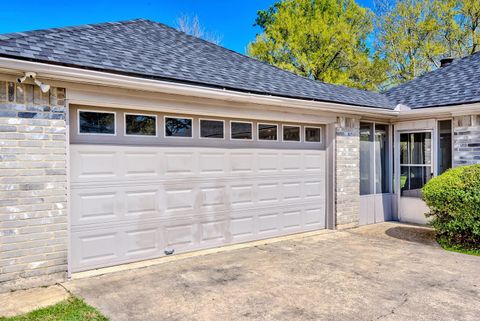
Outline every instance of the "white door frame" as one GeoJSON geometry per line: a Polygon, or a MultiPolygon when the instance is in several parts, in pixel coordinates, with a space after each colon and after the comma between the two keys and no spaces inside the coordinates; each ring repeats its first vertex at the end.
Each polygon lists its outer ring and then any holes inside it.
{"type": "Polygon", "coordinates": [[[400,134],[407,133],[430,132],[432,137],[431,158],[431,173],[433,173],[433,177],[437,175],[437,146],[438,142],[437,135],[437,121],[433,119],[426,121],[419,121],[407,122],[395,124],[394,143],[395,190],[397,219],[400,221],[423,224],[427,224],[427,221],[423,214],[427,212],[428,209],[424,201],[420,199],[412,199],[411,207],[418,208],[419,214],[413,217],[406,214],[401,202],[400,189],[400,134]]]}

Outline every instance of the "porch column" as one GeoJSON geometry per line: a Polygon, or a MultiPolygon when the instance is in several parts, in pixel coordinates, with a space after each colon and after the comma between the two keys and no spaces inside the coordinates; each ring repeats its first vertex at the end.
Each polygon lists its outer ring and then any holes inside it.
{"type": "Polygon", "coordinates": [[[336,226],[340,229],[354,227],[359,225],[360,204],[359,175],[360,144],[359,133],[359,120],[354,118],[338,117],[336,125],[336,166],[335,170],[336,174],[335,198],[336,208],[336,226]]]}

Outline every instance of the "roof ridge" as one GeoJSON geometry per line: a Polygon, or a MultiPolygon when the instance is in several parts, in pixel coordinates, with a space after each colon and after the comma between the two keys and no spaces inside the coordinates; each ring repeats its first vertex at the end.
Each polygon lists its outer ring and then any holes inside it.
{"type": "Polygon", "coordinates": [[[282,72],[294,75],[305,79],[316,84],[322,83],[321,84],[335,87],[350,90],[363,92],[369,94],[376,94],[382,96],[387,99],[389,99],[381,93],[374,91],[369,90],[350,87],[343,85],[329,83],[318,80],[312,79],[302,75],[297,74],[293,72],[268,63],[264,61],[258,59],[238,52],[233,50],[219,45],[199,37],[194,36],[163,23],[148,19],[141,19],[141,20],[163,26],[174,31],[182,33],[188,37],[192,37],[196,39],[217,47],[221,48],[221,49],[232,53],[239,56],[261,63],[269,68],[273,68],[282,72]]]}
{"type": "Polygon", "coordinates": [[[72,32],[81,30],[92,29],[103,29],[107,27],[118,25],[126,25],[146,21],[150,21],[142,18],[136,18],[134,19],[124,20],[113,22],[104,22],[84,24],[72,26],[60,27],[53,28],[37,29],[25,31],[8,33],[4,34],[0,34],[0,41],[15,39],[17,39],[29,36],[40,33],[41,35],[52,33],[59,33],[72,32]]]}

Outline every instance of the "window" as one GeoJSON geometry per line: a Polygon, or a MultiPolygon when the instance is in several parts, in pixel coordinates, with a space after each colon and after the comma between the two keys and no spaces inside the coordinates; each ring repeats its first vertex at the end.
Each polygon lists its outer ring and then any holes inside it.
{"type": "Polygon", "coordinates": [[[388,148],[389,146],[388,136],[389,138],[388,132],[389,130],[388,125],[382,124],[375,124],[375,145],[374,149],[375,153],[375,182],[376,186],[375,193],[379,194],[384,193],[390,192],[389,175],[389,152],[388,148]]]}
{"type": "Polygon", "coordinates": [[[165,117],[165,137],[192,137],[192,118],[183,118],[165,117]]]}
{"type": "Polygon", "coordinates": [[[246,122],[232,121],[231,124],[231,139],[235,139],[252,140],[252,123],[246,122]]]}
{"type": "Polygon", "coordinates": [[[220,120],[212,120],[200,119],[200,137],[203,138],[212,138],[223,139],[224,137],[224,122],[220,120]]]}
{"type": "Polygon", "coordinates": [[[284,125],[283,128],[283,141],[292,141],[299,142],[300,140],[300,126],[294,126],[284,125]]]}
{"type": "Polygon", "coordinates": [[[308,142],[321,142],[321,128],[317,127],[305,127],[305,141],[308,142]]]}
{"type": "Polygon", "coordinates": [[[78,111],[79,131],[80,134],[96,134],[115,135],[115,113],[111,112],[87,111],[78,111]]]}
{"type": "Polygon", "coordinates": [[[438,168],[437,170],[439,175],[443,173],[448,169],[452,167],[452,120],[444,120],[438,122],[438,147],[439,145],[438,152],[438,168]]]}
{"type": "Polygon", "coordinates": [[[360,123],[360,195],[365,195],[374,194],[374,166],[373,159],[374,155],[373,146],[373,123],[360,123]]]}
{"type": "Polygon", "coordinates": [[[389,163],[390,165],[389,152],[389,126],[384,124],[370,123],[362,123],[360,125],[360,194],[363,195],[388,193],[391,191],[390,186],[389,163]]]}
{"type": "Polygon", "coordinates": [[[275,141],[278,139],[277,134],[277,128],[278,126],[274,124],[265,124],[259,123],[258,126],[258,139],[261,140],[271,140],[275,141]]]}
{"type": "Polygon", "coordinates": [[[401,133],[400,136],[400,192],[401,196],[422,198],[421,188],[432,178],[431,167],[431,158],[432,154],[431,152],[432,144],[430,132],[418,132],[414,133],[401,133]]]}
{"type": "Polygon", "coordinates": [[[157,136],[157,130],[156,123],[157,117],[154,115],[127,114],[126,114],[125,115],[125,135],[152,136],[157,136]]]}

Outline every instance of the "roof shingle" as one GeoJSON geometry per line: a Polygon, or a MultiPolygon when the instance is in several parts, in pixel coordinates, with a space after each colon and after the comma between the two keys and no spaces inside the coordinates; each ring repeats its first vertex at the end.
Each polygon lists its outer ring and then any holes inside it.
{"type": "Polygon", "coordinates": [[[480,51],[464,58],[455,60],[447,66],[434,70],[406,83],[393,88],[384,93],[391,101],[408,106],[412,108],[437,107],[480,102],[480,51]]]}
{"type": "Polygon", "coordinates": [[[123,74],[162,80],[174,81],[261,94],[362,106],[392,109],[394,105],[385,95],[351,88],[323,83],[302,77],[181,32],[160,23],[142,19],[128,21],[86,25],[16,33],[0,35],[0,56],[123,74]]]}

